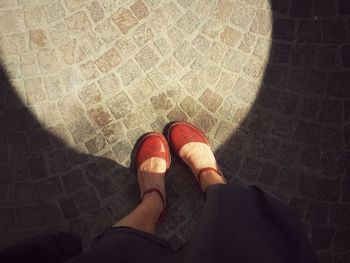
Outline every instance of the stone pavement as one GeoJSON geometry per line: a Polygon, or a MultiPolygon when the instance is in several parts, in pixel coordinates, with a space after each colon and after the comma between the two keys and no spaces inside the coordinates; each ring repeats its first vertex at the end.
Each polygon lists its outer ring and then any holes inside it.
{"type": "MultiPolygon", "coordinates": [[[[293,207],[301,220],[322,262],[350,262],[350,45],[350,2],[346,0],[175,0],[171,1],[149,0],[0,0],[1,85],[0,93],[0,247],[37,234],[57,229],[78,231],[84,239],[84,244],[87,248],[91,239],[133,208],[139,202],[136,175],[129,167],[131,150],[139,136],[148,131],[161,131],[168,121],[185,120],[195,123],[207,133],[226,176],[233,183],[257,185],[293,207]]],[[[169,208],[168,217],[158,232],[177,246],[189,239],[203,204],[203,196],[188,169],[176,161],[167,176],[169,208]]]]}

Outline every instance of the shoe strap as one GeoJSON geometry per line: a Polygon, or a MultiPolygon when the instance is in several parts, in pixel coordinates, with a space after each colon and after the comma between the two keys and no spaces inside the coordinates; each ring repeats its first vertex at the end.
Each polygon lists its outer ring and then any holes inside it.
{"type": "Polygon", "coordinates": [[[197,174],[197,179],[200,185],[201,185],[201,176],[204,172],[209,171],[213,171],[220,175],[220,177],[221,175],[226,182],[226,178],[223,175],[220,169],[216,169],[212,167],[206,167],[201,169],[200,169],[197,174]]]}
{"type": "Polygon", "coordinates": [[[161,223],[164,219],[166,215],[167,209],[166,202],[165,198],[162,193],[158,188],[154,187],[153,187],[145,190],[142,196],[141,201],[143,200],[145,195],[148,193],[155,192],[159,195],[161,199],[163,204],[163,208],[158,219],[156,223],[157,224],[161,223]]]}

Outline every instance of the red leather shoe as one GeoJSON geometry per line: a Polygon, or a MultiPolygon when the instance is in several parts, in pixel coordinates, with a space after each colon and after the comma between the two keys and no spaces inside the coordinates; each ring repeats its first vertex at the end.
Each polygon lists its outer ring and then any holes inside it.
{"type": "Polygon", "coordinates": [[[136,148],[136,165],[138,170],[142,163],[150,158],[155,157],[163,158],[166,162],[166,170],[162,173],[153,173],[150,170],[150,174],[145,178],[142,173],[138,173],[138,180],[140,189],[141,201],[142,201],[146,193],[155,192],[159,195],[163,202],[163,209],[157,221],[157,224],[163,221],[165,217],[166,213],[166,197],[164,181],[165,179],[165,173],[170,166],[171,162],[171,158],[170,151],[168,143],[166,139],[161,133],[152,132],[143,136],[141,140],[138,144],[136,148]]]}
{"type": "MultiPolygon", "coordinates": [[[[192,142],[201,142],[209,145],[208,139],[202,131],[193,125],[189,123],[185,122],[174,122],[169,126],[167,137],[173,151],[178,155],[181,148],[186,144],[192,142]]],[[[205,167],[200,169],[195,176],[200,184],[200,178],[203,172],[210,170],[214,171],[219,174],[225,179],[220,169],[216,169],[213,167],[205,167]]]]}

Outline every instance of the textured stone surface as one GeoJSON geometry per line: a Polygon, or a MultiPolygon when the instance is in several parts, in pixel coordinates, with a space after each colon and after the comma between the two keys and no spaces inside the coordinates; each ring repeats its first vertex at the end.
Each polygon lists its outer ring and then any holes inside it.
{"type": "MultiPolygon", "coordinates": [[[[331,1],[238,0],[154,1],[64,0],[46,1],[2,0],[0,4],[0,34],[1,62],[8,75],[1,74],[0,113],[0,218],[7,231],[0,230],[0,246],[52,229],[68,229],[81,233],[85,244],[131,210],[138,202],[137,177],[129,168],[134,144],[143,133],[155,130],[161,132],[168,121],[183,120],[196,124],[206,132],[220,164],[229,181],[259,186],[293,207],[306,229],[321,262],[347,262],[349,234],[346,229],[349,218],[350,184],[348,179],[350,139],[349,64],[349,5],[347,0],[331,1]]],[[[174,160],[169,172],[167,188],[170,211],[165,225],[158,232],[179,246],[190,238],[200,212],[202,196],[189,173],[174,160]]]]}

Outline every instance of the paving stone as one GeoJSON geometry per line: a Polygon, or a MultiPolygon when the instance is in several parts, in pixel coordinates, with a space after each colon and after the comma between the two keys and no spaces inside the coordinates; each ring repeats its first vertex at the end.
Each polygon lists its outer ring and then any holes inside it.
{"type": "Polygon", "coordinates": [[[314,11],[317,16],[323,17],[327,17],[335,15],[336,11],[336,2],[332,1],[321,0],[317,0],[316,2],[315,0],[315,9],[314,11]]]}
{"type": "Polygon", "coordinates": [[[321,166],[322,174],[326,177],[330,178],[334,178],[339,175],[341,175],[344,171],[344,155],[337,151],[323,151],[321,157],[321,166]]]}
{"type": "Polygon", "coordinates": [[[220,38],[222,42],[226,43],[226,44],[231,46],[234,47],[238,41],[239,41],[241,37],[241,33],[238,31],[229,26],[226,26],[222,33],[220,34],[220,38]]]}
{"type": "Polygon", "coordinates": [[[27,96],[27,101],[29,105],[31,105],[36,104],[45,100],[46,99],[46,95],[44,90],[42,86],[42,79],[40,78],[36,78],[32,79],[29,79],[25,81],[26,90],[27,96]]]}
{"type": "Polygon", "coordinates": [[[273,164],[268,162],[264,162],[262,165],[261,171],[260,173],[259,182],[260,182],[267,185],[273,185],[275,182],[278,176],[279,172],[279,167],[273,164]]]}
{"type": "Polygon", "coordinates": [[[273,52],[272,61],[276,63],[288,63],[291,51],[291,48],[289,44],[277,43],[275,43],[273,48],[273,52]]]}
{"type": "Polygon", "coordinates": [[[25,34],[23,33],[15,33],[17,34],[10,35],[6,35],[2,37],[1,42],[3,52],[16,53],[18,53],[17,54],[22,52],[27,51],[27,39],[25,34]]]}
{"type": "Polygon", "coordinates": [[[147,7],[143,1],[139,0],[138,0],[131,6],[130,7],[130,8],[136,17],[140,20],[148,16],[149,15],[149,11],[147,7]]]}
{"type": "Polygon", "coordinates": [[[279,175],[275,183],[278,187],[278,189],[281,189],[287,192],[293,193],[296,191],[297,185],[297,174],[293,169],[283,168],[282,168],[279,173],[279,175]]]}
{"type": "Polygon", "coordinates": [[[84,6],[86,2],[86,0],[64,0],[64,1],[66,8],[70,11],[68,12],[72,12],[84,6]]]}
{"type": "Polygon", "coordinates": [[[340,20],[324,20],[323,23],[323,40],[327,43],[332,43],[345,42],[347,39],[346,29],[342,21],[340,20]]]}
{"type": "Polygon", "coordinates": [[[27,135],[27,139],[29,147],[31,148],[33,152],[45,150],[49,149],[51,145],[50,144],[50,139],[48,134],[42,130],[35,130],[37,131],[32,131],[27,135]]]}
{"type": "Polygon", "coordinates": [[[315,47],[310,45],[299,45],[292,47],[291,56],[291,58],[292,66],[297,67],[310,67],[312,66],[314,62],[315,52],[315,47]]]}
{"type": "Polygon", "coordinates": [[[229,49],[225,55],[222,62],[223,67],[234,72],[239,72],[243,66],[244,63],[246,59],[246,56],[242,52],[231,49],[229,49]]]}
{"type": "Polygon", "coordinates": [[[153,50],[148,46],[147,46],[144,48],[139,52],[135,55],[135,59],[137,63],[138,63],[142,70],[146,72],[147,71],[156,64],[159,60],[159,58],[153,50]]]}
{"type": "Polygon", "coordinates": [[[43,156],[40,154],[34,154],[31,156],[30,163],[30,168],[29,166],[31,177],[34,179],[36,179],[49,176],[48,175],[45,165],[46,166],[43,156]]]}
{"type": "Polygon", "coordinates": [[[168,97],[166,96],[164,92],[160,94],[152,97],[150,98],[153,106],[155,110],[161,110],[165,111],[170,109],[172,106],[172,104],[168,97]]]}
{"type": "Polygon", "coordinates": [[[189,117],[193,117],[198,113],[201,108],[199,104],[190,96],[188,96],[180,103],[181,107],[184,111],[189,117]]]}
{"type": "Polygon", "coordinates": [[[291,2],[293,3],[292,4],[290,9],[290,13],[292,17],[298,17],[307,18],[311,16],[312,8],[312,2],[308,1],[296,0],[291,2]]]}
{"type": "Polygon", "coordinates": [[[90,187],[88,189],[82,190],[78,192],[74,195],[74,199],[76,203],[79,210],[83,212],[90,211],[97,208],[99,205],[99,201],[96,193],[94,189],[95,188],[90,187]]]}
{"type": "Polygon", "coordinates": [[[328,94],[334,97],[339,98],[346,98],[350,97],[350,93],[346,86],[347,80],[348,82],[350,77],[347,71],[340,71],[338,72],[331,73],[329,79],[327,89],[328,94]]]}
{"type": "Polygon", "coordinates": [[[262,89],[261,89],[258,95],[257,102],[260,106],[264,107],[264,108],[273,110],[276,109],[279,101],[280,91],[274,89],[268,88],[264,88],[262,89]]]}
{"type": "Polygon", "coordinates": [[[79,216],[79,213],[76,205],[74,201],[74,199],[64,199],[60,200],[60,206],[65,219],[69,220],[73,218],[75,218],[79,216]]]}
{"type": "Polygon", "coordinates": [[[26,182],[24,183],[19,183],[14,185],[14,190],[13,188],[14,194],[14,201],[17,206],[21,206],[25,205],[34,204],[38,202],[39,198],[36,187],[35,188],[35,183],[31,182],[26,182]]]}
{"type": "MultiPolygon", "coordinates": [[[[238,2],[236,3],[232,3],[233,9],[232,14],[230,18],[230,22],[241,27],[246,29],[250,24],[254,17],[256,11],[248,5],[243,2],[238,2]]],[[[225,10],[226,13],[230,10],[225,10]]],[[[232,8],[230,5],[229,8],[231,7],[232,10],[232,8]]],[[[223,2],[225,1],[220,1],[223,2]]]]}
{"type": "Polygon", "coordinates": [[[112,20],[109,18],[107,18],[107,19],[97,25],[95,29],[96,31],[104,42],[109,43],[118,38],[121,37],[121,34],[116,27],[112,24],[112,20]]]}
{"type": "Polygon", "coordinates": [[[95,23],[99,22],[100,21],[104,18],[104,11],[102,7],[97,0],[94,1],[87,5],[87,8],[90,14],[90,15],[95,23]]]}
{"type": "Polygon", "coordinates": [[[321,28],[322,24],[316,21],[302,21],[299,25],[297,35],[297,41],[300,42],[320,42],[321,40],[321,34],[322,26],[321,28]]]}
{"type": "Polygon", "coordinates": [[[322,72],[316,71],[310,73],[300,70],[293,70],[290,75],[288,82],[288,88],[298,93],[299,94],[319,94],[323,93],[326,87],[327,78],[322,72]]]}
{"type": "MultiPolygon", "coordinates": [[[[349,261],[350,257],[350,254],[349,253],[346,253],[342,254],[336,254],[334,258],[334,262],[337,263],[339,263],[349,261]]],[[[331,256],[329,255],[326,260],[330,261],[331,260],[331,256]]],[[[325,260],[324,262],[326,262],[325,260]]]]}
{"type": "Polygon", "coordinates": [[[194,60],[198,53],[197,52],[191,45],[188,41],[184,41],[175,51],[173,54],[176,60],[183,66],[185,66],[194,60]]]}
{"type": "Polygon", "coordinates": [[[299,111],[300,116],[307,118],[312,119],[316,118],[320,109],[321,104],[319,100],[315,98],[311,97],[305,97],[303,100],[302,104],[299,111]]]}
{"type": "Polygon", "coordinates": [[[192,41],[193,46],[197,49],[204,54],[206,54],[209,50],[211,46],[211,44],[210,40],[209,40],[201,34],[198,34],[196,38],[192,41]]]}
{"type": "Polygon", "coordinates": [[[87,149],[90,154],[95,154],[104,150],[106,146],[106,140],[104,136],[102,134],[98,134],[97,136],[89,140],[85,143],[85,145],[87,149]]]}
{"type": "Polygon", "coordinates": [[[44,201],[52,199],[56,199],[62,196],[63,191],[59,177],[55,177],[46,179],[43,180],[38,182],[36,185],[37,190],[40,201],[44,201]]]}
{"type": "Polygon", "coordinates": [[[129,60],[123,65],[119,68],[118,72],[121,79],[124,85],[128,86],[131,83],[138,77],[142,74],[140,69],[139,68],[133,60],[129,60]]]}
{"type": "Polygon", "coordinates": [[[80,69],[86,81],[88,81],[96,78],[99,77],[99,72],[96,65],[93,61],[89,61],[85,63],[80,65],[80,69]]]}
{"type": "Polygon", "coordinates": [[[205,111],[203,110],[201,110],[196,116],[194,120],[194,124],[199,128],[205,132],[210,132],[217,122],[218,121],[205,111]]]}
{"type": "Polygon", "coordinates": [[[38,26],[39,25],[43,22],[44,18],[43,12],[39,5],[27,5],[23,7],[25,23],[29,28],[38,26]]]}
{"type": "Polygon", "coordinates": [[[256,78],[260,77],[262,72],[265,67],[263,62],[259,59],[255,57],[252,57],[252,58],[248,60],[243,69],[243,70],[247,75],[251,77],[256,78]]]}
{"type": "Polygon", "coordinates": [[[187,115],[185,113],[179,106],[175,106],[167,115],[167,117],[169,120],[170,121],[187,121],[188,119],[187,115]]]}
{"type": "Polygon", "coordinates": [[[240,174],[239,176],[243,178],[248,179],[253,181],[257,179],[259,175],[261,168],[261,162],[258,160],[250,157],[246,157],[243,162],[241,167],[240,174]]]}
{"type": "Polygon", "coordinates": [[[29,207],[18,208],[16,211],[18,218],[17,222],[19,227],[24,228],[36,227],[43,226],[47,226],[57,224],[62,221],[62,216],[60,210],[56,204],[52,203],[48,203],[46,204],[42,204],[29,207]]]}
{"type": "Polygon", "coordinates": [[[80,39],[80,44],[86,56],[96,59],[96,55],[99,54],[99,53],[102,48],[103,43],[100,39],[97,34],[93,34],[91,31],[87,31],[80,39]]]}
{"type": "Polygon", "coordinates": [[[136,18],[130,10],[124,8],[120,8],[119,10],[112,15],[112,19],[114,22],[118,27],[123,34],[125,34],[132,28],[136,25],[138,24],[138,22],[136,18]]]}
{"type": "Polygon", "coordinates": [[[209,89],[206,89],[199,99],[200,102],[208,109],[212,112],[215,112],[221,104],[223,102],[223,98],[218,94],[214,92],[209,89]]]}
{"type": "Polygon", "coordinates": [[[116,74],[112,72],[112,73],[106,75],[100,78],[97,82],[101,90],[105,95],[109,95],[120,91],[121,86],[120,81],[116,74]]]}
{"type": "Polygon", "coordinates": [[[209,19],[207,23],[206,22],[202,28],[201,32],[206,35],[213,39],[218,35],[221,30],[223,26],[220,22],[214,19],[209,19]]]}
{"type": "Polygon", "coordinates": [[[93,135],[95,134],[95,129],[91,124],[86,118],[85,116],[82,116],[77,119],[70,123],[69,123],[67,127],[72,136],[74,140],[75,144],[81,143],[85,141],[93,135]]]}
{"type": "Polygon", "coordinates": [[[132,36],[139,47],[142,47],[154,37],[154,35],[150,26],[146,23],[142,25],[135,30],[132,36]]]}
{"type": "Polygon", "coordinates": [[[116,142],[117,141],[119,141],[124,138],[124,131],[122,126],[121,123],[117,122],[118,123],[112,123],[102,128],[101,130],[104,135],[106,139],[107,143],[112,144],[116,142]]]}
{"type": "Polygon", "coordinates": [[[239,47],[239,49],[247,53],[251,53],[250,52],[253,48],[253,44],[254,44],[256,39],[255,35],[249,32],[248,32],[244,34],[242,39],[241,40],[239,47]]]}
{"type": "Polygon", "coordinates": [[[175,77],[181,70],[182,69],[180,65],[176,62],[174,58],[170,57],[168,59],[164,60],[165,61],[161,64],[160,64],[159,68],[163,74],[169,78],[175,77]]]}
{"type": "Polygon", "coordinates": [[[77,11],[79,12],[74,13],[70,16],[65,19],[67,27],[72,33],[77,34],[87,32],[87,31],[91,26],[91,25],[87,16],[85,12],[81,11],[77,11]]]}
{"type": "Polygon", "coordinates": [[[294,20],[290,19],[275,19],[273,23],[273,33],[272,35],[273,39],[278,39],[292,41],[290,40],[294,40],[295,36],[295,25],[294,20]]]}
{"type": "Polygon", "coordinates": [[[91,120],[99,127],[103,127],[107,125],[113,121],[112,117],[109,112],[105,106],[97,106],[93,108],[91,108],[88,112],[88,114],[91,120]]]}
{"type": "Polygon", "coordinates": [[[328,220],[329,212],[329,207],[327,203],[312,201],[310,201],[307,207],[307,209],[306,218],[307,222],[322,224],[326,224],[328,220]]]}
{"type": "Polygon", "coordinates": [[[344,252],[349,250],[350,246],[350,231],[347,229],[339,229],[336,233],[334,240],[334,244],[333,244],[335,252],[344,252]]]}
{"type": "Polygon", "coordinates": [[[98,89],[95,83],[93,83],[79,90],[79,97],[88,109],[92,107],[96,104],[101,101],[101,94],[98,89]]]}
{"type": "Polygon", "coordinates": [[[345,45],[347,46],[343,46],[341,50],[342,65],[345,67],[350,67],[350,45],[345,45]]]}
{"type": "Polygon", "coordinates": [[[64,23],[57,23],[48,29],[49,35],[52,42],[57,45],[57,44],[65,42],[69,40],[70,33],[69,32],[67,25],[64,23]]]}
{"type": "Polygon", "coordinates": [[[270,159],[275,157],[277,153],[280,144],[279,140],[275,137],[263,135],[260,135],[255,137],[249,138],[248,148],[248,152],[253,156],[259,157],[263,157],[266,159],[270,159]]]}
{"type": "Polygon", "coordinates": [[[319,124],[315,123],[300,121],[297,125],[296,129],[293,135],[294,139],[299,142],[302,142],[308,144],[318,144],[320,140],[320,135],[321,127],[319,124]]]}
{"type": "Polygon", "coordinates": [[[33,49],[42,48],[46,46],[47,46],[48,40],[48,39],[44,30],[39,29],[37,30],[30,30],[29,33],[29,40],[30,48],[33,49]]]}
{"type": "Polygon", "coordinates": [[[129,157],[132,150],[132,146],[129,141],[125,140],[124,140],[116,143],[112,148],[114,153],[115,153],[117,162],[123,163],[129,157]]]}
{"type": "Polygon", "coordinates": [[[313,227],[312,230],[312,242],[313,246],[317,249],[327,250],[330,248],[335,231],[333,228],[315,227],[313,227]]]}
{"type": "Polygon", "coordinates": [[[65,12],[63,7],[61,3],[58,1],[57,1],[41,6],[41,8],[42,8],[47,21],[49,23],[53,22],[65,16],[65,12]]]}
{"type": "Polygon", "coordinates": [[[286,67],[276,66],[268,66],[266,69],[264,78],[264,82],[265,84],[277,87],[282,87],[287,83],[288,77],[288,70],[286,67]]]}
{"type": "Polygon", "coordinates": [[[125,93],[126,92],[120,92],[112,98],[107,101],[107,104],[113,115],[115,119],[119,119],[121,118],[131,111],[133,106],[131,101],[125,93]]]}
{"type": "Polygon", "coordinates": [[[231,15],[234,5],[232,2],[225,0],[219,0],[218,3],[217,9],[215,11],[215,17],[219,20],[223,22],[227,22],[229,19],[231,15]]]}
{"type": "Polygon", "coordinates": [[[319,115],[319,121],[325,123],[339,123],[343,118],[343,104],[339,102],[341,101],[335,100],[324,100],[321,105],[321,109],[319,115]]]}
{"type": "Polygon", "coordinates": [[[76,169],[66,174],[62,177],[62,179],[65,191],[70,194],[82,189],[86,187],[87,185],[86,181],[81,171],[82,170],[76,169]]]}
{"type": "Polygon", "coordinates": [[[67,95],[58,101],[58,106],[61,113],[62,117],[64,120],[69,122],[74,120],[78,118],[82,115],[84,111],[78,100],[75,96],[67,95]]]}
{"type": "Polygon", "coordinates": [[[108,73],[111,70],[116,67],[120,64],[122,60],[120,56],[115,48],[112,48],[106,52],[95,62],[100,71],[104,73],[108,73]]]}
{"type": "Polygon", "coordinates": [[[271,18],[271,14],[267,11],[261,10],[257,10],[251,26],[250,31],[251,31],[258,34],[265,35],[269,34],[271,31],[271,27],[272,23],[271,18]]]}
{"type": "Polygon", "coordinates": [[[199,26],[200,22],[196,15],[190,11],[188,12],[186,12],[177,22],[177,26],[183,30],[188,33],[191,33],[199,26]]]}
{"type": "Polygon", "coordinates": [[[60,67],[59,65],[58,58],[57,58],[55,50],[51,49],[43,49],[38,52],[38,62],[42,73],[44,74],[53,73],[57,73],[60,67]]]}

